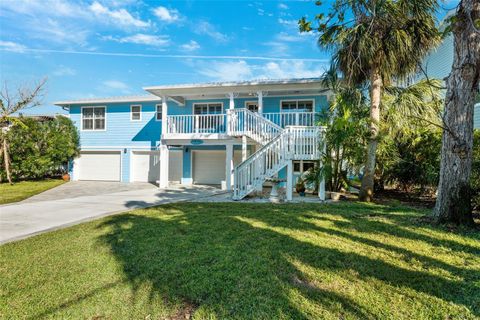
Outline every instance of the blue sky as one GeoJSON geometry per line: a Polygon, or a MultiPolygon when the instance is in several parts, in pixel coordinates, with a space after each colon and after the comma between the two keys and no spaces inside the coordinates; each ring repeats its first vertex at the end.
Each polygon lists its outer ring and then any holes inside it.
{"type": "Polygon", "coordinates": [[[298,33],[297,20],[304,15],[312,16],[320,11],[313,1],[195,1],[89,0],[66,1],[56,0],[0,0],[0,81],[7,81],[11,87],[48,77],[47,92],[43,100],[43,105],[28,112],[33,113],[53,113],[62,111],[52,102],[60,100],[138,94],[143,94],[142,86],[166,84],[270,78],[319,77],[329,64],[329,54],[320,50],[316,44],[315,35],[298,33]]]}

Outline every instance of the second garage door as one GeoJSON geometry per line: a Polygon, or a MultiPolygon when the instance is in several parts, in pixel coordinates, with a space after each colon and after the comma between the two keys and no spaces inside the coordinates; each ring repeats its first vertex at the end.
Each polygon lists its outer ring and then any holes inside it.
{"type": "MultiPolygon", "coordinates": [[[[135,151],[132,153],[131,174],[131,180],[134,182],[155,182],[159,180],[160,163],[159,160],[159,151],[135,151]]],[[[171,150],[169,153],[169,181],[174,182],[179,182],[182,175],[182,151],[177,151],[171,150]]]]}
{"type": "MultiPolygon", "coordinates": [[[[206,184],[219,185],[225,180],[226,162],[226,151],[193,151],[193,182],[196,184],[206,184]]],[[[238,165],[241,161],[241,151],[234,151],[234,165],[238,165]]]]}

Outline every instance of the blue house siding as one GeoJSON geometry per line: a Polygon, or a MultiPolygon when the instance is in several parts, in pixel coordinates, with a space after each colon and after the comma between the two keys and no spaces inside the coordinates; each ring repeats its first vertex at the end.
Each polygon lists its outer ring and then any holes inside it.
{"type": "Polygon", "coordinates": [[[101,131],[93,130],[91,131],[81,130],[81,112],[82,106],[70,106],[70,117],[80,131],[80,142],[82,147],[102,147],[107,146],[112,147],[131,147],[154,148],[158,145],[161,131],[161,121],[155,120],[155,104],[125,103],[120,104],[106,104],[87,105],[90,106],[106,106],[106,131],[101,131]],[[134,104],[142,105],[142,114],[141,121],[130,121],[130,107],[134,104]]]}

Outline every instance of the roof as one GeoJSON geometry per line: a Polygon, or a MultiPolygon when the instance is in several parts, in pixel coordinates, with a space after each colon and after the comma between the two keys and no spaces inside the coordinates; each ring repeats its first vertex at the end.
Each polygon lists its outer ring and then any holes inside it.
{"type": "Polygon", "coordinates": [[[322,88],[322,78],[299,78],[297,79],[267,79],[244,81],[215,82],[190,84],[165,85],[144,87],[143,89],[158,96],[173,96],[177,95],[182,96],[186,96],[204,94],[217,94],[229,92],[243,93],[247,93],[259,91],[291,90],[302,89],[318,89],[322,88]]]}
{"type": "Polygon", "coordinates": [[[209,95],[217,95],[225,98],[225,93],[234,92],[240,94],[248,94],[250,95],[259,91],[272,92],[279,92],[287,94],[304,93],[310,93],[314,94],[328,90],[322,86],[322,78],[298,78],[294,79],[265,79],[245,81],[213,82],[206,83],[186,84],[165,85],[144,87],[143,89],[151,93],[148,95],[126,96],[121,96],[101,98],[93,98],[74,100],[66,100],[53,103],[58,106],[62,106],[109,103],[134,102],[160,102],[162,96],[166,96],[175,101],[180,101],[185,99],[182,97],[189,97],[209,95]]]}
{"type": "Polygon", "coordinates": [[[133,102],[157,102],[162,101],[160,97],[153,95],[138,95],[134,96],[120,96],[97,98],[93,98],[73,100],[66,100],[53,103],[58,106],[65,106],[83,104],[87,104],[110,103],[133,102]]]}

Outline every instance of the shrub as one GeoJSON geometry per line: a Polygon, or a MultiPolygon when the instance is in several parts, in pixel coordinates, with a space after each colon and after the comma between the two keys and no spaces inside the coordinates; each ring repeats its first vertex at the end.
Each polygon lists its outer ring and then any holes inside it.
{"type": "MultiPolygon", "coordinates": [[[[14,180],[27,179],[36,179],[60,174],[65,171],[69,160],[78,155],[79,149],[79,136],[76,128],[69,118],[58,116],[54,120],[43,122],[30,118],[21,118],[23,125],[14,125],[8,132],[8,138],[10,151],[12,176],[14,180]]],[[[3,167],[0,170],[2,178],[6,176],[3,167]]]]}

